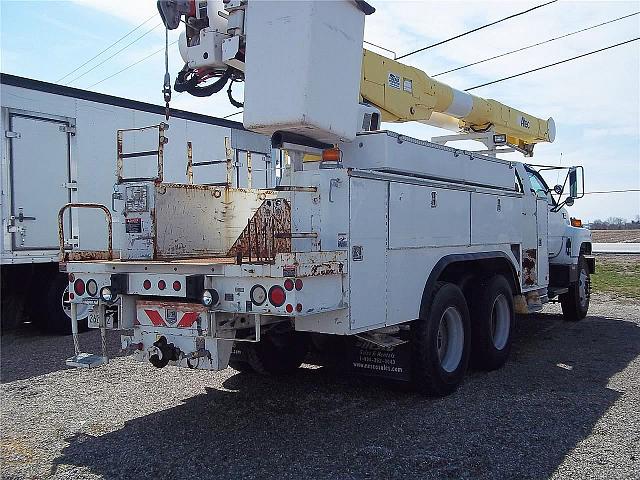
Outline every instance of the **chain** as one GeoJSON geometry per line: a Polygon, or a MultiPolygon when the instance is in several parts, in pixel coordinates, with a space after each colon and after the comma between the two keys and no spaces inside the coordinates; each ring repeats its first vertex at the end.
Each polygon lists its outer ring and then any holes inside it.
{"type": "Polygon", "coordinates": [[[168,49],[169,45],[168,38],[168,28],[165,28],[165,70],[163,90],[162,91],[164,96],[165,104],[165,117],[168,122],[170,115],[170,109],[169,105],[171,100],[171,80],[169,72],[168,49]]]}

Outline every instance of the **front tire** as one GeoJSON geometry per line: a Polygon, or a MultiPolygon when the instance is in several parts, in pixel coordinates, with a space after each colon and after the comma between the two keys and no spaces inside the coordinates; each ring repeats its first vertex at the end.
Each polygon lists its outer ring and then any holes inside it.
{"type": "Polygon", "coordinates": [[[442,396],[452,393],[462,381],[468,365],[470,350],[470,324],[468,307],[462,291],[455,285],[450,283],[438,282],[428,305],[423,309],[421,318],[411,323],[411,337],[412,383],[419,392],[429,395],[442,396]]]}
{"type": "Polygon", "coordinates": [[[470,308],[473,316],[471,323],[472,338],[471,343],[471,363],[474,368],[485,370],[494,370],[502,367],[507,360],[510,353],[511,347],[514,318],[513,296],[510,284],[503,275],[496,275],[480,283],[481,284],[473,290],[470,308]]]}
{"type": "Polygon", "coordinates": [[[568,321],[579,321],[586,317],[588,311],[590,300],[590,276],[586,260],[581,254],[578,260],[578,280],[569,286],[568,293],[560,295],[560,301],[564,319],[568,321]]]}

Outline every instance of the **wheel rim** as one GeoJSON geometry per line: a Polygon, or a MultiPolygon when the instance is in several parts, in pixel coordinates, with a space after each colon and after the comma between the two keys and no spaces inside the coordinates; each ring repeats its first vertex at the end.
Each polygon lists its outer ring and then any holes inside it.
{"type": "Polygon", "coordinates": [[[437,335],[437,352],[441,367],[448,372],[452,372],[457,369],[461,361],[464,348],[464,331],[462,317],[457,308],[450,306],[443,313],[440,319],[437,335]]]}
{"type": "MultiPolygon", "coordinates": [[[[71,303],[69,299],[69,288],[67,287],[64,291],[61,299],[62,309],[69,319],[71,319],[71,303]]],[[[83,303],[79,303],[81,304],[77,304],[77,319],[82,320],[88,317],[90,309],[90,306],[83,303]]]]}
{"type": "Polygon", "coordinates": [[[581,268],[578,283],[578,288],[579,302],[582,309],[586,309],[589,299],[590,294],[589,283],[589,276],[585,270],[581,268]]]}
{"type": "Polygon", "coordinates": [[[510,332],[511,317],[509,304],[506,297],[501,293],[494,301],[491,314],[491,335],[494,346],[497,350],[502,350],[507,343],[510,332]]]}

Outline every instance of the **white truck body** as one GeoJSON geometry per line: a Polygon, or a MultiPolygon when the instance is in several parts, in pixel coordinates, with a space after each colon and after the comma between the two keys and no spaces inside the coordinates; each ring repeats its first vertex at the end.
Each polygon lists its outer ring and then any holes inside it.
{"type": "MultiPolygon", "coordinates": [[[[589,273],[593,271],[589,231],[571,226],[563,205],[555,203],[566,192],[559,185],[554,196],[535,170],[525,164],[496,158],[496,144],[531,156],[534,142],[553,139],[513,128],[498,136],[491,125],[472,135],[487,145],[489,156],[444,146],[450,137],[433,143],[378,129],[382,106],[358,103],[361,57],[364,16],[373,9],[363,1],[260,2],[253,0],[231,0],[224,4],[228,30],[212,32],[212,27],[187,28],[180,51],[189,58],[206,47],[220,52],[195,69],[186,64],[175,86],[201,97],[221,89],[229,79],[246,82],[244,120],[247,129],[272,134],[272,145],[287,152],[287,162],[278,184],[270,189],[168,183],[153,179],[121,178],[117,188],[125,201],[117,207],[127,223],[119,259],[100,252],[101,260],[85,261],[87,252],[61,252],[69,279],[74,313],[81,305],[94,305],[89,324],[105,333],[108,328],[133,329],[133,334],[122,335],[123,348],[132,350],[135,357],[161,368],[169,364],[212,370],[249,367],[259,372],[283,373],[301,365],[310,344],[321,350],[329,344],[347,346],[348,369],[412,380],[419,390],[440,395],[451,393],[462,379],[470,358],[485,370],[499,368],[508,358],[514,314],[540,310],[549,299],[560,299],[568,319],[584,318],[589,302],[589,273]],[[204,75],[219,78],[208,86],[197,85],[204,75]]],[[[420,98],[412,79],[384,71],[389,60],[370,67],[382,69],[382,103],[391,109],[403,104],[412,116],[432,92],[420,98]]],[[[195,25],[199,20],[181,3],[159,4],[167,28],[177,28],[183,15],[195,25]]],[[[94,367],[108,362],[108,356],[81,353],[76,335],[75,354],[67,363],[77,367],[94,367]]],[[[577,168],[570,168],[567,204],[580,197],[577,168]]],[[[511,111],[493,103],[507,117],[511,111]]],[[[490,105],[487,100],[475,99],[478,105],[490,105]]]]}

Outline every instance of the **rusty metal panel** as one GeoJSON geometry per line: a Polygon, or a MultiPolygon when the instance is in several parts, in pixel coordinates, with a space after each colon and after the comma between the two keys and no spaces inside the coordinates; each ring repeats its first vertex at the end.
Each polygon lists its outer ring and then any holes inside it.
{"type": "Polygon", "coordinates": [[[253,262],[273,262],[277,254],[291,252],[291,209],[288,201],[279,198],[265,200],[248,221],[246,226],[229,251],[229,255],[237,258],[239,264],[244,261],[253,262]]]}
{"type": "Polygon", "coordinates": [[[214,256],[227,256],[229,251],[246,227],[249,219],[253,217],[265,200],[272,200],[276,198],[277,192],[262,190],[240,189],[198,185],[172,184],[155,185],[156,258],[161,259],[214,256]]]}

